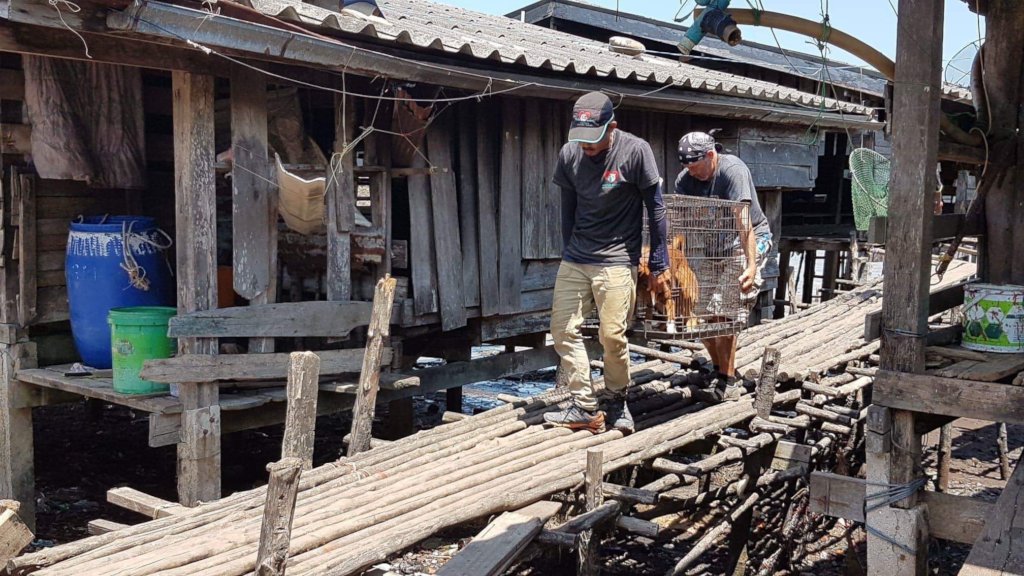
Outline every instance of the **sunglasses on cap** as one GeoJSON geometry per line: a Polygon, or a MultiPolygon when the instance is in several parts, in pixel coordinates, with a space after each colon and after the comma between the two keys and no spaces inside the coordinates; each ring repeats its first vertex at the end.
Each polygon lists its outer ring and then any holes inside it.
{"type": "Polygon", "coordinates": [[[684,166],[696,163],[704,159],[707,155],[707,153],[702,153],[702,154],[690,156],[684,156],[680,157],[680,161],[684,166]]]}

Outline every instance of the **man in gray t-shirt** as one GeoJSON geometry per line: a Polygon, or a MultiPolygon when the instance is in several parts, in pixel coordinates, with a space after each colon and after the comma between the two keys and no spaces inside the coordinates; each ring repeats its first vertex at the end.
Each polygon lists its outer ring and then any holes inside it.
{"type": "Polygon", "coordinates": [[[659,288],[667,288],[667,263],[665,209],[661,197],[661,182],[652,149],[647,142],[618,128],[610,98],[598,91],[583,95],[576,103],[568,139],[559,154],[552,181],[561,189],[564,250],[553,293],[551,333],[573,396],[573,405],[564,410],[545,414],[546,423],[597,432],[604,431],[606,414],[599,411],[590,376],[590,364],[579,328],[596,306],[600,322],[600,340],[604,348],[605,384],[612,397],[607,404],[607,418],[613,427],[627,434],[633,430],[633,422],[624,398],[630,381],[628,344],[626,332],[636,297],[637,267],[641,259],[644,206],[648,213],[651,252],[649,262],[653,283],[659,288]]]}
{"type": "MultiPolygon", "coordinates": [[[[772,237],[768,222],[759,204],[751,173],[743,161],[735,156],[722,153],[713,136],[702,132],[691,132],[680,139],[678,151],[680,161],[684,169],[677,178],[674,189],[677,194],[734,201],[749,204],[749,208],[739,215],[740,228],[735,247],[737,255],[743,262],[743,271],[738,279],[743,303],[749,307],[756,299],[762,282],[761,273],[772,246],[772,237]]],[[[711,358],[715,371],[715,391],[723,398],[738,399],[739,388],[735,371],[736,335],[705,338],[703,342],[711,358]]]]}

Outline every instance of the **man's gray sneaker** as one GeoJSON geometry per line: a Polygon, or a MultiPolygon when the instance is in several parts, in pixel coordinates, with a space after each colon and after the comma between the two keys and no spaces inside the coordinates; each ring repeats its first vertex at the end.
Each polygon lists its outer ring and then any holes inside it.
{"type": "Polygon", "coordinates": [[[612,429],[617,430],[625,434],[632,434],[635,430],[635,424],[628,407],[625,394],[616,394],[609,399],[606,410],[607,420],[612,422],[612,429]]]}
{"type": "Polygon", "coordinates": [[[720,374],[711,379],[709,392],[714,399],[719,402],[739,400],[745,390],[740,380],[735,377],[730,377],[720,374]]]}
{"type": "Polygon", "coordinates": [[[583,409],[573,402],[568,408],[558,411],[545,413],[543,417],[545,423],[556,426],[568,428],[574,430],[588,430],[594,433],[603,433],[605,430],[605,413],[600,411],[591,412],[583,409]]]}

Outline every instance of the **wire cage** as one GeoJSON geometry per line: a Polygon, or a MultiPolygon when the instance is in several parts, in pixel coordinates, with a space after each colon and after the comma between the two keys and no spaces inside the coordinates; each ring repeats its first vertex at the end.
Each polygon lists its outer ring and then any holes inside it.
{"type": "Polygon", "coordinates": [[[651,339],[688,340],[735,334],[747,325],[748,311],[742,300],[739,279],[747,265],[741,238],[742,223],[749,222],[749,203],[676,195],[666,195],[665,199],[668,234],[667,245],[669,264],[669,290],[661,293],[654,290],[648,265],[649,235],[646,217],[644,221],[644,246],[638,271],[637,298],[634,320],[634,330],[641,330],[651,339]]]}

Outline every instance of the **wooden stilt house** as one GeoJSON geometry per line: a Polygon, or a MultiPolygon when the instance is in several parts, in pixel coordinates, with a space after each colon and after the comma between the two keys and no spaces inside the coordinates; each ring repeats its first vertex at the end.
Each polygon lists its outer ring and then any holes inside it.
{"type": "MultiPolygon", "coordinates": [[[[87,0],[80,3],[2,0],[0,4],[0,64],[4,177],[0,328],[0,498],[21,499],[25,516],[32,517],[32,407],[88,397],[131,407],[150,416],[150,446],[178,445],[178,495],[185,506],[220,497],[220,434],[282,421],[285,402],[280,390],[231,387],[247,366],[273,364],[272,354],[298,348],[338,351],[335,373],[321,383],[321,412],[351,408],[353,387],[344,374],[358,371],[374,282],[388,272],[399,279],[380,398],[400,413],[412,396],[450,389],[450,409],[457,409],[459,385],[553,365],[557,355],[543,342],[561,245],[560,208],[549,178],[576,96],[603,89],[616,97],[620,126],[649,140],[667,182],[679,172],[674,143],[688,130],[730,128],[738,147],[753,150],[755,169],[772,174],[776,150],[785,149],[790,167],[813,181],[819,148],[789,137],[813,129],[878,130],[872,109],[768,82],[649,56],[635,58],[611,52],[606,45],[511,20],[417,0],[382,0],[386,21],[338,11],[337,2],[303,3],[293,0],[230,2],[87,0]],[[179,386],[180,395],[119,395],[101,373],[88,378],[66,376],[62,365],[78,358],[70,343],[63,262],[68,222],[78,214],[149,214],[172,237],[178,314],[170,325],[182,359],[164,379],[179,386]],[[30,119],[65,113],[46,98],[25,102],[37,89],[25,64],[30,58],[74,64],[76,71],[103,64],[132,71],[130,98],[118,101],[120,111],[143,118],[140,170],[146,184],[98,187],[96,174],[54,180],[34,159],[48,142],[30,119]],[[325,177],[324,226],[305,235],[283,225],[274,153],[291,174],[325,177]],[[470,362],[470,347],[484,341],[532,348],[470,362]],[[444,356],[448,366],[408,372],[418,355],[444,356]],[[245,361],[230,358],[225,342],[248,354],[245,361]]],[[[764,205],[778,234],[781,202],[768,196],[764,205]]],[[[113,153],[86,145],[94,169],[113,153]]]]}

